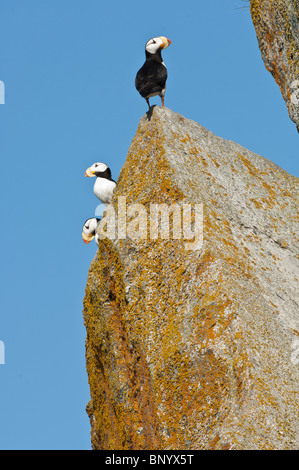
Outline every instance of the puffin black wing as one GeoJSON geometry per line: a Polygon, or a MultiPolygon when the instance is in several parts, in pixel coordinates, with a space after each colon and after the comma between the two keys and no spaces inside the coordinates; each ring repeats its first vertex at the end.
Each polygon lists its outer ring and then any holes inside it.
{"type": "Polygon", "coordinates": [[[154,61],[146,61],[142,67],[137,73],[135,81],[135,86],[137,90],[143,98],[148,98],[152,94],[159,94],[165,87],[166,82],[167,78],[167,70],[165,66],[161,63],[154,61]]]}

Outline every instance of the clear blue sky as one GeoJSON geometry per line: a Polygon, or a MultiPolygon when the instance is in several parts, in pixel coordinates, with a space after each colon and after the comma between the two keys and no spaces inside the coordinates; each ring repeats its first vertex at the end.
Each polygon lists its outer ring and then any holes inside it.
{"type": "MultiPolygon", "coordinates": [[[[162,2],[78,0],[0,0],[0,78],[5,84],[5,105],[0,105],[1,199],[1,298],[0,339],[5,343],[6,363],[0,366],[0,449],[90,449],[90,427],[85,407],[90,397],[85,364],[85,331],[82,315],[82,303],[89,266],[96,250],[95,244],[85,245],[81,238],[82,224],[94,211],[98,202],[92,191],[93,182],[84,177],[85,169],[97,160],[107,163],[117,179],[140,118],[148,108],[134,88],[135,74],[144,61],[144,44],[150,37],[163,35],[169,37],[173,44],[162,54],[169,73],[165,103],[167,107],[198,122],[221,137],[235,141],[273,161],[290,173],[299,176],[298,151],[298,133],[290,120],[278,87],[263,64],[248,9],[237,8],[246,5],[242,0],[212,0],[208,2],[166,0],[162,2]]],[[[160,103],[155,97],[151,104],[160,103]]]]}

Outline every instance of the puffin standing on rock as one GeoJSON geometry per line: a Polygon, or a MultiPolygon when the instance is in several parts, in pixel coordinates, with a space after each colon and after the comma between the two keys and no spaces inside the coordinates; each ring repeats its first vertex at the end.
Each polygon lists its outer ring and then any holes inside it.
{"type": "Polygon", "coordinates": [[[89,218],[91,219],[87,219],[83,226],[82,231],[82,237],[85,244],[89,244],[92,240],[94,238],[97,245],[98,245],[99,241],[98,240],[98,236],[96,232],[97,227],[101,219],[95,218],[89,218]]]}
{"type": "Polygon", "coordinates": [[[116,182],[111,178],[111,171],[109,167],[104,163],[95,163],[85,171],[85,176],[90,177],[97,177],[94,186],[94,193],[102,203],[106,206],[110,204],[112,199],[114,190],[116,186],[116,182]]]}
{"type": "Polygon", "coordinates": [[[164,106],[164,96],[166,88],[167,70],[162,58],[161,53],[162,49],[166,49],[172,42],[167,38],[162,36],[161,37],[151,38],[146,44],[145,48],[146,60],[144,64],[137,73],[135,81],[135,87],[140,94],[147,102],[150,110],[149,98],[158,95],[161,97],[162,107],[164,106]]]}

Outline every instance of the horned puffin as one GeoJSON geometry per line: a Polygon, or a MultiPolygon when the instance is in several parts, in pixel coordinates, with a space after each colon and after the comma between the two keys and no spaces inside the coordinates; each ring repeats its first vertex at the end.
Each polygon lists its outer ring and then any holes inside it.
{"type": "Polygon", "coordinates": [[[98,245],[99,241],[98,240],[98,235],[96,232],[97,227],[101,219],[95,218],[91,218],[87,219],[83,226],[82,231],[82,237],[85,244],[89,244],[93,239],[94,238],[97,245],[98,245]]]}
{"type": "Polygon", "coordinates": [[[111,203],[112,198],[114,190],[116,186],[116,182],[112,179],[111,175],[111,171],[109,167],[104,163],[98,162],[100,163],[95,163],[85,171],[85,176],[92,177],[96,176],[96,180],[94,186],[94,193],[103,204],[107,206],[111,203]]]}
{"type": "Polygon", "coordinates": [[[146,101],[150,110],[149,98],[158,95],[161,97],[162,107],[164,106],[164,96],[166,88],[167,70],[162,58],[161,53],[162,49],[166,49],[172,42],[167,38],[162,36],[150,39],[146,44],[145,49],[146,61],[139,71],[137,72],[135,80],[135,87],[140,94],[146,101]]]}

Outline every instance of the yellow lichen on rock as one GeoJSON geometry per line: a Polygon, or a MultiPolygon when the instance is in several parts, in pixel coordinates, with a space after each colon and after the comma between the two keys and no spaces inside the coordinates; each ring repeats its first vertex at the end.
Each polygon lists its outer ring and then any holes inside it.
{"type": "Polygon", "coordinates": [[[203,244],[198,249],[186,250],[184,238],[150,239],[148,230],[146,239],[118,238],[100,241],[99,248],[90,268],[84,302],[84,319],[86,327],[86,359],[91,398],[87,408],[91,424],[92,445],[94,449],[287,449],[298,446],[296,431],[298,406],[293,394],[298,384],[298,368],[291,363],[290,356],[294,332],[299,330],[295,294],[299,281],[294,275],[299,266],[294,234],[298,232],[298,219],[293,216],[298,210],[298,199],[289,196],[298,190],[298,180],[268,161],[231,142],[218,138],[198,124],[164,108],[155,107],[141,119],[117,183],[117,188],[112,204],[118,218],[119,196],[125,197],[127,205],[139,203],[149,211],[152,204],[203,205],[203,244]]]}

